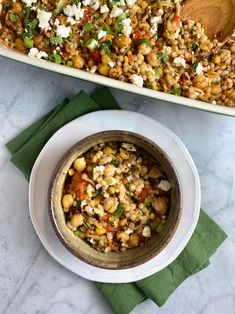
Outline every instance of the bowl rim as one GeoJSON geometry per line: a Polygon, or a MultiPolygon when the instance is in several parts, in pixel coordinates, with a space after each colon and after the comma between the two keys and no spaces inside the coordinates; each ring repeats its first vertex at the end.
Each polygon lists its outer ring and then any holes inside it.
{"type": "MultiPolygon", "coordinates": [[[[157,144],[151,140],[144,136],[138,133],[130,131],[122,130],[110,130],[106,131],[102,131],[90,134],[77,142],[65,152],[56,165],[51,177],[50,180],[47,199],[48,201],[48,205],[49,219],[57,237],[66,249],[71,253],[77,258],[86,263],[99,268],[103,268],[109,270],[116,270],[127,269],[135,267],[142,265],[150,260],[159,254],[167,245],[173,237],[178,227],[181,218],[182,212],[182,189],[178,172],[175,167],[173,163],[167,153],[157,144]],[[104,266],[96,262],[93,258],[89,259],[84,254],[82,255],[79,254],[68,244],[58,228],[54,214],[54,210],[52,204],[53,192],[59,177],[60,177],[63,168],[66,163],[71,157],[75,151],[81,149],[88,141],[92,141],[96,140],[101,135],[106,137],[115,136],[126,136],[134,138],[145,142],[156,149],[158,152],[170,166],[174,177],[174,182],[177,192],[177,208],[174,226],[172,228],[170,233],[167,233],[163,243],[160,244],[158,248],[146,256],[140,258],[136,261],[130,265],[130,263],[123,263],[122,266],[104,266]]],[[[88,148],[85,152],[89,150],[97,144],[94,144],[88,148]]],[[[137,146],[142,147],[138,142],[137,146]]],[[[160,164],[162,164],[155,158],[160,164]]],[[[92,249],[96,250],[92,246],[92,249]]],[[[80,240],[84,241],[83,239],[80,240]]],[[[105,254],[105,253],[99,252],[105,254]]]]}

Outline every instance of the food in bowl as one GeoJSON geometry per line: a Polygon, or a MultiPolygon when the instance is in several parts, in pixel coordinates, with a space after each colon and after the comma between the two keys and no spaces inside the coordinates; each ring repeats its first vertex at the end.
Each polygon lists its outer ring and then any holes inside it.
{"type": "Polygon", "coordinates": [[[181,20],[180,11],[183,1],[175,0],[170,1],[130,0],[111,1],[97,0],[46,0],[3,0],[0,18],[0,44],[23,52],[34,58],[46,60],[110,77],[122,81],[164,92],[227,106],[235,106],[234,71],[234,55],[235,51],[234,36],[222,44],[215,39],[209,40],[200,24],[190,20],[181,20]]]}
{"type": "Polygon", "coordinates": [[[180,220],[182,208],[182,197],[180,181],[176,169],[166,153],[156,144],[141,135],[127,131],[118,130],[100,132],[89,136],[80,141],[67,151],[57,165],[51,179],[48,197],[49,205],[49,212],[52,225],[60,241],[70,252],[83,261],[95,266],[108,269],[123,269],[137,266],[148,261],[162,251],[174,235],[180,220]]]}
{"type": "Polygon", "coordinates": [[[111,142],[99,144],[92,148],[87,152],[75,159],[71,167],[68,171],[61,201],[65,216],[67,227],[73,231],[75,235],[85,240],[94,248],[99,251],[107,253],[111,251],[120,252],[134,247],[143,246],[152,235],[161,233],[166,223],[171,204],[171,196],[170,194],[171,186],[164,171],[161,167],[159,163],[155,160],[143,149],[134,144],[122,142],[111,142]]]}

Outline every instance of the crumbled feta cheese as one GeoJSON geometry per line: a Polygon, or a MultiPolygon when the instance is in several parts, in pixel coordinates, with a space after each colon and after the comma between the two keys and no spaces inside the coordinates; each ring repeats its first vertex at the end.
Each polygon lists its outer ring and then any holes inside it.
{"type": "Polygon", "coordinates": [[[136,151],[136,148],[134,144],[130,143],[123,143],[120,145],[128,151],[132,151],[132,152],[136,151]]]}
{"type": "Polygon", "coordinates": [[[100,8],[100,4],[99,1],[94,1],[96,2],[92,3],[91,8],[93,8],[95,11],[98,10],[99,6],[100,8]]]}
{"type": "Polygon", "coordinates": [[[109,9],[107,5],[106,4],[100,7],[100,11],[101,13],[105,13],[109,12],[109,9]]]}
{"type": "Polygon", "coordinates": [[[29,57],[30,55],[30,57],[39,59],[43,58],[47,58],[48,56],[46,52],[42,51],[40,51],[36,48],[31,48],[28,54],[29,57]]]}
{"type": "Polygon", "coordinates": [[[152,17],[150,22],[152,26],[150,30],[154,35],[157,31],[158,29],[158,24],[161,24],[162,23],[162,19],[161,16],[156,16],[152,17]]]}
{"type": "Polygon", "coordinates": [[[68,17],[67,19],[67,23],[71,24],[72,25],[76,24],[76,22],[72,17],[68,17]]]}
{"type": "Polygon", "coordinates": [[[37,0],[22,0],[22,3],[23,1],[26,5],[26,6],[30,7],[33,3],[37,3],[37,0]]]}
{"type": "Polygon", "coordinates": [[[57,26],[61,23],[60,22],[58,18],[56,18],[54,22],[54,25],[57,26]]]}
{"type": "Polygon", "coordinates": [[[91,216],[92,214],[93,216],[94,211],[93,207],[92,207],[88,205],[87,206],[86,205],[84,209],[83,209],[87,214],[91,216]]]}
{"type": "Polygon", "coordinates": [[[70,17],[74,17],[76,21],[78,21],[83,18],[84,14],[84,12],[85,10],[81,8],[81,3],[78,3],[77,7],[74,3],[71,7],[71,5],[68,5],[64,8],[63,12],[64,10],[65,15],[69,16],[70,17]]]}
{"type": "Polygon", "coordinates": [[[133,233],[133,230],[129,229],[128,229],[124,231],[125,233],[129,235],[129,234],[133,233]]]}
{"type": "Polygon", "coordinates": [[[116,63],[112,61],[111,61],[107,63],[109,64],[108,65],[112,68],[116,65],[116,63]]]}
{"type": "Polygon", "coordinates": [[[143,77],[141,75],[133,74],[131,77],[132,82],[135,86],[136,85],[140,87],[143,87],[143,77]]]}
{"type": "Polygon", "coordinates": [[[162,19],[161,16],[155,16],[151,18],[151,25],[156,24],[161,24],[162,23],[162,19]]]}
{"type": "Polygon", "coordinates": [[[94,209],[94,213],[100,216],[100,217],[104,215],[104,209],[101,207],[97,208],[96,206],[94,209]]]}
{"type": "Polygon", "coordinates": [[[161,180],[159,184],[158,183],[158,187],[162,190],[167,192],[168,191],[172,188],[171,187],[170,183],[166,180],[161,180]]]}
{"type": "Polygon", "coordinates": [[[198,62],[198,64],[195,70],[196,74],[200,75],[201,74],[203,73],[203,67],[200,62],[199,64],[198,62]]]}
{"type": "Polygon", "coordinates": [[[86,205],[88,204],[87,200],[83,200],[81,203],[81,208],[82,208],[86,205]]]}
{"type": "Polygon", "coordinates": [[[122,24],[123,28],[122,29],[122,33],[127,36],[128,36],[132,33],[131,20],[130,18],[124,18],[126,19],[122,20],[122,24]]]}
{"type": "Polygon", "coordinates": [[[182,57],[178,57],[174,59],[173,62],[178,66],[183,66],[185,69],[186,65],[186,60],[182,57]]]}
{"type": "Polygon", "coordinates": [[[106,36],[107,34],[107,32],[102,30],[99,30],[98,33],[98,40],[99,40],[106,36]]]}
{"type": "Polygon", "coordinates": [[[92,197],[92,195],[95,191],[94,187],[90,184],[88,184],[87,189],[87,193],[88,197],[92,197]]]}
{"type": "Polygon", "coordinates": [[[117,17],[123,13],[123,9],[116,7],[114,7],[111,12],[110,17],[112,18],[113,17],[117,17]]]}
{"type": "Polygon", "coordinates": [[[98,177],[103,175],[104,174],[104,170],[105,168],[102,164],[101,166],[97,166],[93,168],[93,178],[94,180],[98,178],[98,177]]]}
{"type": "Polygon", "coordinates": [[[89,71],[90,73],[94,74],[97,70],[97,66],[94,65],[89,71]]]}
{"type": "Polygon", "coordinates": [[[151,230],[149,226],[145,226],[143,229],[142,234],[144,237],[151,237],[151,230]]]}
{"type": "Polygon", "coordinates": [[[126,0],[126,2],[128,6],[132,6],[136,1],[137,0],[126,0]]]}
{"type": "Polygon", "coordinates": [[[50,27],[49,21],[52,16],[52,13],[51,12],[47,12],[39,9],[37,11],[37,17],[39,21],[39,25],[38,26],[42,29],[46,29],[50,27]]]}
{"type": "Polygon", "coordinates": [[[56,30],[56,34],[57,36],[61,36],[63,38],[68,38],[70,36],[71,28],[69,26],[67,27],[63,25],[58,25],[56,30]]]}
{"type": "Polygon", "coordinates": [[[92,4],[91,3],[94,1],[92,0],[83,0],[83,2],[82,2],[84,6],[88,6],[92,4]]]}

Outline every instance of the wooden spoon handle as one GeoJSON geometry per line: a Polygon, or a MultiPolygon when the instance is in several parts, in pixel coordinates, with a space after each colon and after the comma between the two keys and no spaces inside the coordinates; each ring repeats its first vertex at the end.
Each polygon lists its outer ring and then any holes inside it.
{"type": "Polygon", "coordinates": [[[223,41],[226,37],[231,35],[235,28],[235,0],[208,0],[204,1],[198,0],[186,0],[182,8],[181,15],[182,19],[188,19],[193,20],[200,23],[204,26],[206,35],[211,39],[216,38],[220,41],[223,41]]]}

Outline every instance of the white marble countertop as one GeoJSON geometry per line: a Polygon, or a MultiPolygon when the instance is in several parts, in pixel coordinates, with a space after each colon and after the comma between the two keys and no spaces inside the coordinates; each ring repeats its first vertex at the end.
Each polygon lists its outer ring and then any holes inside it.
{"type": "MultiPolygon", "coordinates": [[[[1,124],[0,139],[0,251],[0,313],[9,314],[15,313],[20,314],[38,313],[63,314],[81,313],[88,314],[107,314],[112,312],[103,298],[92,283],[75,275],[61,266],[51,258],[42,246],[35,233],[29,217],[27,196],[28,188],[28,183],[23,176],[9,161],[10,155],[3,145],[20,131],[46,112],[66,96],[71,97],[81,89],[90,92],[98,89],[96,85],[60,75],[5,59],[0,57],[0,120],[1,124]]],[[[211,314],[230,314],[235,313],[235,118],[228,117],[194,110],[132,94],[113,90],[114,94],[124,109],[138,111],[154,118],[174,131],[184,142],[191,154],[198,168],[201,180],[202,190],[202,206],[208,214],[218,222],[228,234],[228,238],[211,260],[210,266],[187,280],[179,287],[162,308],[158,308],[154,303],[148,300],[139,305],[132,313],[192,314],[196,313],[211,314]]]]}

